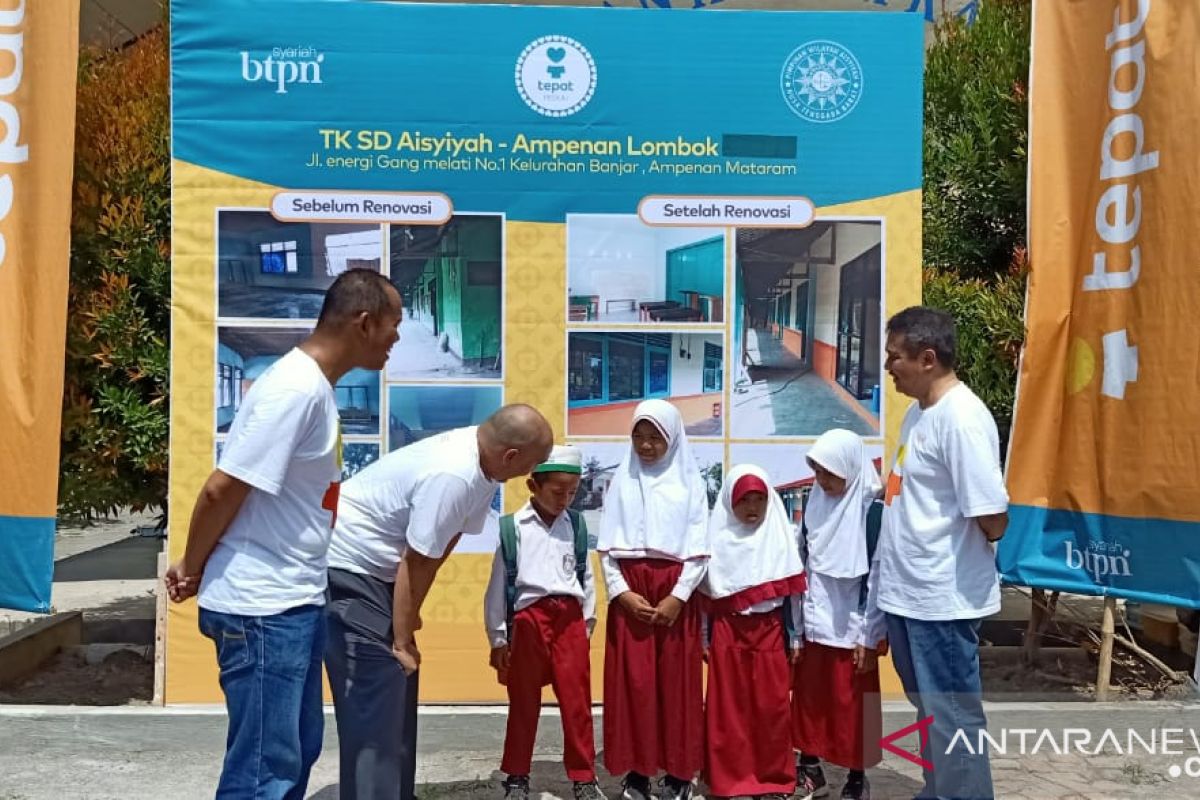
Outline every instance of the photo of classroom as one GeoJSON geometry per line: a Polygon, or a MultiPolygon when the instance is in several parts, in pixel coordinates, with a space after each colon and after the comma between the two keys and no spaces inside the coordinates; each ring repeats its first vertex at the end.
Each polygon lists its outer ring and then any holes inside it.
{"type": "Polygon", "coordinates": [[[721,436],[723,428],[723,335],[718,332],[694,333],[680,332],[662,333],[573,331],[568,334],[567,395],[567,434],[571,436],[627,435],[632,412],[638,403],[649,398],[665,398],[681,412],[688,435],[696,436],[721,436]]]}
{"type": "Polygon", "coordinates": [[[388,421],[388,436],[387,445],[389,452],[410,443],[456,428],[479,424],[502,405],[502,386],[396,386],[389,386],[388,421]]]}
{"type": "MultiPolygon", "coordinates": [[[[503,404],[502,387],[498,385],[486,386],[390,386],[388,396],[389,425],[387,447],[390,452],[411,443],[460,427],[478,425],[503,404]]],[[[499,541],[499,521],[502,488],[496,490],[485,527],[482,531],[465,531],[454,553],[494,553],[499,541]]]]}
{"type": "Polygon", "coordinates": [[[772,436],[814,436],[837,426],[875,437],[880,433],[882,350],[882,225],[875,221],[819,221],[804,229],[741,229],[737,230],[735,284],[733,392],[731,403],[732,433],[737,438],[772,436]]]}
{"type": "MultiPolygon", "coordinates": [[[[755,464],[768,473],[773,487],[780,496],[791,520],[797,524],[801,521],[805,499],[814,484],[814,474],[806,457],[809,448],[808,444],[753,444],[733,443],[730,448],[731,464],[755,464]]],[[[881,444],[867,444],[867,452],[879,467],[884,449],[881,444]]]]}
{"type": "MultiPolygon", "coordinates": [[[[218,432],[227,432],[242,401],[257,379],[282,356],[301,342],[310,331],[303,329],[222,327],[218,331],[217,363],[216,422],[218,432]]],[[[334,388],[343,434],[378,435],[380,431],[380,377],[378,372],[356,369],[343,376],[334,388]]]]}
{"type": "Polygon", "coordinates": [[[635,322],[682,323],[718,323],[724,321],[725,238],[721,228],[654,227],[643,224],[636,215],[567,215],[568,322],[609,323],[635,322]]]}
{"type": "Polygon", "coordinates": [[[390,277],[403,298],[404,318],[399,329],[401,338],[391,351],[387,366],[388,380],[488,379],[499,380],[502,376],[502,284],[503,218],[497,215],[459,215],[441,226],[393,225],[390,229],[390,277]]]}
{"type": "Polygon", "coordinates": [[[383,227],[377,224],[319,223],[293,223],[276,221],[267,211],[219,210],[218,215],[218,315],[223,318],[251,318],[316,320],[327,289],[342,272],[352,268],[364,268],[380,271],[383,261],[383,227]]]}
{"type": "MultiPolygon", "coordinates": [[[[584,515],[593,543],[599,531],[604,496],[615,472],[630,446],[628,439],[623,442],[570,442],[582,452],[583,464],[580,486],[571,507],[584,515]]],[[[692,449],[696,462],[696,468],[706,485],[710,510],[718,499],[724,473],[723,444],[710,442],[692,442],[692,449]]]]}

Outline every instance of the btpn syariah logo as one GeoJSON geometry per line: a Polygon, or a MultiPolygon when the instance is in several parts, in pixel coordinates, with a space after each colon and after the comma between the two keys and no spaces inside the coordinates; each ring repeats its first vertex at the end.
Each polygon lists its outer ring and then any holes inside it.
{"type": "Polygon", "coordinates": [[[274,87],[275,93],[284,94],[295,84],[322,84],[322,67],[326,56],[314,48],[306,46],[294,46],[292,47],[275,47],[268,53],[254,53],[247,51],[240,51],[241,65],[241,76],[244,81],[254,83],[262,82],[274,87]]]}
{"type": "Polygon", "coordinates": [[[515,73],[516,87],[524,102],[534,111],[547,117],[564,117],[574,114],[587,105],[595,91],[597,80],[596,64],[589,51],[577,40],[565,36],[551,35],[538,38],[527,46],[517,58],[515,73]]]}

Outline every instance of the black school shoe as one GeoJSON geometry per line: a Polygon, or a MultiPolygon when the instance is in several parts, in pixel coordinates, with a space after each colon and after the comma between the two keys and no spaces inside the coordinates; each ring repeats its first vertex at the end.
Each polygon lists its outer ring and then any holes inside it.
{"type": "Polygon", "coordinates": [[[797,764],[797,783],[794,797],[798,800],[811,800],[828,796],[830,791],[823,770],[820,765],[797,764]]]}
{"type": "Polygon", "coordinates": [[[530,795],[529,777],[526,775],[511,775],[501,784],[505,791],[505,800],[528,800],[530,795]]]}

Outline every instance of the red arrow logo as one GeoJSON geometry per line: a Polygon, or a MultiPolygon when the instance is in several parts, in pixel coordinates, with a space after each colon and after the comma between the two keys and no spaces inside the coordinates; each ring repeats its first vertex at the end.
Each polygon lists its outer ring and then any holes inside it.
{"type": "Polygon", "coordinates": [[[922,758],[918,755],[914,755],[896,746],[893,742],[904,738],[914,732],[919,732],[920,742],[918,753],[922,752],[928,743],[929,735],[928,729],[935,719],[932,715],[882,738],[879,743],[882,748],[915,764],[927,771],[933,771],[934,767],[932,763],[922,758]]]}

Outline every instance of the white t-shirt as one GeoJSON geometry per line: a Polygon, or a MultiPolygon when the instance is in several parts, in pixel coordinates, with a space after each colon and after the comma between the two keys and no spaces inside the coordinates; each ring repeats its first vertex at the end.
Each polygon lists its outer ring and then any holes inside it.
{"type": "Polygon", "coordinates": [[[247,393],[230,429],[217,469],[252,486],[240,509],[217,544],[205,568],[198,596],[199,606],[212,611],[249,616],[266,616],[307,604],[323,605],[326,582],[326,556],[336,510],[340,470],[340,430],[334,390],[316,362],[300,349],[293,349],[263,373],[247,393]]]}
{"type": "Polygon", "coordinates": [[[452,430],[393,451],[349,479],[342,487],[338,518],[329,552],[329,566],[393,583],[401,557],[409,547],[424,557],[441,558],[455,535],[482,533],[493,498],[500,484],[485,477],[480,466],[476,426],[452,430]]]}
{"type": "Polygon", "coordinates": [[[981,618],[1000,610],[1000,594],[994,551],[974,518],[1007,511],[1008,499],[999,463],[999,444],[996,424],[983,402],[967,387],[959,383],[927,410],[911,404],[902,424],[898,454],[887,488],[888,505],[885,510],[878,550],[879,568],[878,605],[883,611],[916,619],[932,621],[981,618]]]}
{"type": "MultiPolygon", "coordinates": [[[[567,513],[560,514],[549,528],[531,504],[527,503],[513,515],[517,541],[517,566],[515,611],[519,611],[548,596],[569,596],[579,600],[589,632],[595,620],[595,583],[590,556],[585,568],[584,587],[580,586],[576,571],[574,530],[567,513]]],[[[485,620],[490,644],[495,647],[507,644],[506,623],[506,573],[502,549],[498,547],[494,557],[492,573],[485,595],[485,620]]]]}

